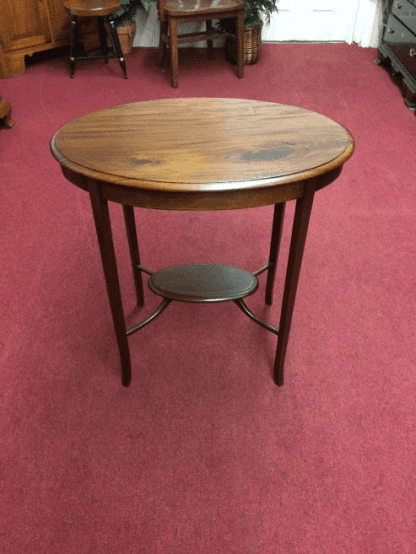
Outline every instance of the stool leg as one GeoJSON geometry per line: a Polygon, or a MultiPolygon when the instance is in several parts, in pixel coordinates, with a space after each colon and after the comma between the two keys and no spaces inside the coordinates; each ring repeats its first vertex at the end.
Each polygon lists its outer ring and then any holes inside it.
{"type": "Polygon", "coordinates": [[[169,18],[169,47],[171,60],[172,84],[173,89],[178,87],[178,21],[173,18],[169,18]]]}
{"type": "Polygon", "coordinates": [[[269,261],[269,268],[267,274],[267,279],[265,299],[267,305],[271,305],[273,298],[273,291],[278,258],[282,231],[283,227],[285,208],[285,203],[280,203],[275,205],[274,211],[272,235],[270,248],[269,261]]]}
{"type": "Polygon", "coordinates": [[[70,53],[69,57],[70,61],[70,75],[72,79],[74,77],[75,63],[76,48],[77,34],[77,18],[75,15],[71,15],[71,22],[70,45],[70,53]]]}
{"type": "Polygon", "coordinates": [[[100,43],[101,51],[102,55],[105,56],[105,61],[107,65],[108,63],[108,54],[107,37],[106,35],[104,21],[102,17],[98,17],[97,19],[98,29],[100,39],[100,43]]]}
{"type": "MultiPolygon", "coordinates": [[[[211,40],[207,40],[208,53],[208,57],[209,59],[213,59],[213,41],[211,40]]],[[[213,31],[213,27],[212,22],[211,20],[207,20],[206,23],[206,27],[207,33],[212,33],[213,31]]]]}
{"type": "Polygon", "coordinates": [[[140,265],[140,259],[134,213],[133,206],[123,205],[123,209],[126,229],[129,247],[134,280],[136,289],[137,305],[140,307],[144,305],[144,298],[143,285],[141,271],[137,270],[137,265],[140,265]]]}
{"type": "Polygon", "coordinates": [[[92,209],[94,217],[97,235],[108,294],[111,310],[121,361],[122,369],[122,385],[128,387],[131,381],[131,361],[122,302],[114,247],[109,212],[108,204],[107,200],[103,198],[98,187],[94,182],[90,182],[89,190],[92,209]]]}
{"type": "Polygon", "coordinates": [[[290,247],[288,263],[280,321],[278,341],[274,369],[274,378],[275,382],[278,386],[282,386],[284,381],[284,363],[288,342],[296,295],[302,260],[309,222],[314,197],[315,185],[312,181],[305,184],[305,191],[304,196],[297,200],[290,247]]]}
{"type": "Polygon", "coordinates": [[[125,62],[121,48],[117,32],[115,26],[114,21],[110,19],[109,21],[109,25],[114,45],[120,65],[122,69],[124,74],[124,78],[127,79],[126,66],[125,62]]]}

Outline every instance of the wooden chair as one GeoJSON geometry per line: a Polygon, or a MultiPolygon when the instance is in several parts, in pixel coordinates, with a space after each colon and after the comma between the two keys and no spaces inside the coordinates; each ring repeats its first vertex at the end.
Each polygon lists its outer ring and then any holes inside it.
{"type": "Polygon", "coordinates": [[[120,9],[120,0],[65,0],[64,5],[71,13],[70,64],[71,79],[74,75],[75,65],[76,60],[95,59],[105,59],[107,64],[109,58],[118,58],[126,80],[127,78],[126,67],[118,36],[112,16],[120,9]],[[96,17],[97,20],[102,56],[91,56],[86,53],[77,53],[77,20],[78,16],[83,17],[96,17]],[[116,52],[115,53],[107,46],[107,36],[105,30],[105,22],[109,27],[116,52]]]}
{"type": "Polygon", "coordinates": [[[165,59],[167,47],[169,48],[172,80],[172,87],[178,88],[178,44],[206,40],[208,44],[208,55],[212,58],[213,50],[213,40],[225,37],[222,33],[215,32],[212,25],[212,20],[226,18],[236,18],[237,40],[237,74],[238,78],[243,78],[244,56],[244,11],[245,5],[244,0],[158,0],[157,5],[160,24],[159,55],[159,66],[163,65],[165,59]],[[206,21],[206,30],[178,35],[178,27],[180,23],[206,21]]]}

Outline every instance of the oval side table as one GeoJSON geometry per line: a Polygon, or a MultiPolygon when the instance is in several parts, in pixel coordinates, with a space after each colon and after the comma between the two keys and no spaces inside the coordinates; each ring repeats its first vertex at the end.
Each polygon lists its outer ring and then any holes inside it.
{"type": "Polygon", "coordinates": [[[193,98],[148,101],[112,107],[88,114],[67,124],[53,136],[51,150],[69,181],[89,193],[122,367],[122,385],[129,386],[131,379],[131,366],[128,337],[152,321],[173,301],[196,302],[215,302],[234,301],[243,312],[257,323],[278,336],[274,370],[275,384],[283,385],[283,370],[306,236],[315,192],[328,185],[340,175],[343,165],[353,153],[355,143],[350,133],[339,124],[320,114],[296,107],[252,100],[193,98]],[[172,267],[153,272],[141,265],[133,208],[198,211],[244,209],[267,205],[275,205],[269,258],[266,264],[253,273],[232,266],[205,264],[172,267]],[[122,203],[133,270],[138,305],[143,306],[142,272],[149,273],[149,288],[164,299],[154,313],[130,329],[126,328],[107,201],[122,203]],[[286,201],[296,200],[296,204],[280,319],[279,330],[260,319],[248,309],[243,299],[258,289],[257,274],[267,271],[266,304],[272,304],[274,282],[286,201]]]}

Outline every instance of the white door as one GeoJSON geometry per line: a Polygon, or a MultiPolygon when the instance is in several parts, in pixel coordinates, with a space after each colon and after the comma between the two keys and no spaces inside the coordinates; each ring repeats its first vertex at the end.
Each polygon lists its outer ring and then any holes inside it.
{"type": "Polygon", "coordinates": [[[360,0],[278,0],[278,13],[272,15],[270,25],[263,26],[262,39],[267,42],[311,41],[330,42],[347,41],[353,30],[360,0]]]}

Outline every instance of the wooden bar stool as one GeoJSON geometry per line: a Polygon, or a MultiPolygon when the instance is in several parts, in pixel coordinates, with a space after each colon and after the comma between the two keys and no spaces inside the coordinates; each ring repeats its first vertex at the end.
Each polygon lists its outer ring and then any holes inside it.
{"type": "Polygon", "coordinates": [[[167,46],[169,49],[171,70],[172,74],[172,87],[178,88],[178,44],[205,40],[208,44],[208,56],[212,57],[214,40],[224,38],[224,34],[215,31],[212,25],[212,21],[224,18],[236,18],[237,60],[237,76],[242,79],[244,66],[244,16],[245,4],[244,0],[158,0],[157,5],[160,24],[159,59],[159,66],[163,65],[166,54],[167,46]],[[179,23],[192,22],[201,22],[206,21],[206,31],[178,34],[179,23]]]}
{"type": "Polygon", "coordinates": [[[119,62],[124,74],[124,78],[127,79],[126,67],[114,21],[111,16],[120,10],[120,0],[64,0],[64,5],[71,13],[70,61],[70,74],[72,79],[74,75],[75,65],[76,60],[97,59],[105,59],[107,64],[109,59],[118,58],[119,62]],[[97,19],[102,56],[91,56],[87,53],[77,53],[77,17],[96,17],[97,19]],[[105,30],[105,23],[108,24],[111,34],[115,52],[110,49],[107,43],[107,38],[105,30]]]}

